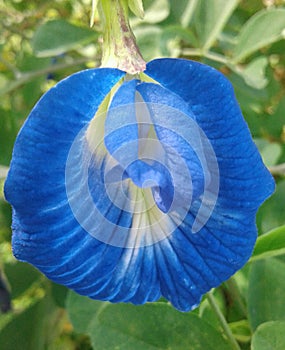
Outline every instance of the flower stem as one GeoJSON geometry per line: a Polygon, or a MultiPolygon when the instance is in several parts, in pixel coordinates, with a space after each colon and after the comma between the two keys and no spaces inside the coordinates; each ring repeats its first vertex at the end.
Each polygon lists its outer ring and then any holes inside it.
{"type": "Polygon", "coordinates": [[[273,165],[275,166],[270,166],[269,169],[272,175],[277,176],[284,176],[285,174],[285,163],[281,163],[283,164],[273,165]]]}
{"type": "Polygon", "coordinates": [[[245,305],[243,301],[240,293],[239,288],[234,278],[235,277],[232,277],[225,283],[229,290],[231,296],[236,302],[240,310],[240,311],[244,317],[247,315],[247,310],[245,305]]]}
{"type": "Polygon", "coordinates": [[[52,65],[49,66],[39,70],[26,72],[19,72],[18,77],[17,79],[12,81],[5,86],[1,89],[0,90],[0,96],[6,94],[10,93],[16,89],[29,82],[38,77],[61,70],[66,68],[71,67],[85,63],[86,63],[91,60],[90,59],[85,57],[86,58],[82,58],[68,62],[64,63],[59,63],[52,65]]]}
{"type": "Polygon", "coordinates": [[[191,0],[193,1],[189,1],[185,8],[184,12],[181,17],[181,23],[183,28],[187,28],[188,27],[191,20],[193,16],[195,10],[198,3],[198,0],[191,0]]]}
{"type": "Polygon", "coordinates": [[[237,342],[233,335],[229,326],[227,322],[218,305],[217,304],[212,291],[211,291],[207,294],[207,298],[209,302],[221,325],[229,341],[232,346],[232,349],[237,350],[241,350],[240,347],[237,342]]]}
{"type": "Polygon", "coordinates": [[[144,71],[146,67],[145,61],[144,61],[136,43],[135,37],[130,27],[128,17],[128,0],[101,0],[98,4],[99,15],[101,19],[103,27],[102,67],[111,67],[120,69],[130,74],[136,74],[144,71]]]}

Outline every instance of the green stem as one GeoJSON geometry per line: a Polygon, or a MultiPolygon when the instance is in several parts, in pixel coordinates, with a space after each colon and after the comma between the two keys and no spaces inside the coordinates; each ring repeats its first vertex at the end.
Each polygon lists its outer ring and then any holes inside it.
{"type": "Polygon", "coordinates": [[[240,347],[237,342],[233,335],[229,326],[227,322],[218,305],[217,304],[212,291],[211,291],[207,294],[207,298],[209,302],[221,325],[232,347],[232,349],[237,350],[241,350],[240,347]]]}
{"type": "Polygon", "coordinates": [[[247,310],[245,305],[243,301],[240,293],[239,288],[234,278],[235,277],[231,277],[226,283],[227,288],[228,287],[230,294],[231,297],[236,301],[239,308],[244,317],[245,316],[247,315],[247,310]]]}
{"type": "Polygon", "coordinates": [[[1,63],[7,67],[13,74],[15,78],[18,78],[20,74],[20,73],[17,69],[17,68],[13,66],[10,62],[6,61],[5,59],[0,56],[0,63],[1,63]]]}
{"type": "Polygon", "coordinates": [[[188,1],[188,2],[186,6],[183,14],[181,17],[181,23],[183,28],[185,28],[189,26],[189,22],[190,23],[197,5],[198,4],[198,0],[197,0],[188,1]]]}
{"type": "Polygon", "coordinates": [[[214,52],[201,49],[195,49],[189,48],[191,49],[183,49],[182,51],[182,55],[190,57],[188,56],[204,57],[214,61],[222,64],[226,66],[230,69],[235,73],[239,75],[242,73],[242,69],[243,68],[238,65],[234,65],[232,61],[228,58],[220,54],[218,54],[214,52]]]}
{"type": "Polygon", "coordinates": [[[111,67],[120,69],[130,74],[136,74],[144,71],[146,67],[146,63],[143,59],[136,43],[135,37],[130,27],[128,17],[128,0],[100,0],[98,4],[98,10],[102,22],[103,28],[102,67],[111,67]]]}
{"type": "Polygon", "coordinates": [[[189,48],[191,49],[184,49],[182,52],[183,55],[188,56],[192,56],[205,57],[214,61],[225,64],[225,65],[229,65],[230,63],[226,57],[222,55],[209,51],[205,51],[201,49],[195,49],[189,48]]]}
{"type": "Polygon", "coordinates": [[[61,70],[66,68],[71,67],[85,63],[89,62],[91,58],[82,58],[80,59],[71,61],[71,62],[64,63],[60,63],[53,65],[51,65],[45,68],[39,70],[28,72],[20,72],[18,76],[17,80],[12,81],[10,82],[0,90],[0,96],[11,92],[25,84],[30,81],[38,77],[61,70]]]}
{"type": "Polygon", "coordinates": [[[269,169],[272,175],[277,176],[284,176],[285,174],[285,163],[281,163],[283,164],[274,165],[269,167],[269,169]]]}

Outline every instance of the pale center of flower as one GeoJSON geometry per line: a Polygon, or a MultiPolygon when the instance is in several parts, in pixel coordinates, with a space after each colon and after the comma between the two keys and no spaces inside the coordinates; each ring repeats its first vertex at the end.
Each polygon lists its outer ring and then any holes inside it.
{"type": "Polygon", "coordinates": [[[141,160],[137,160],[131,164],[125,171],[125,176],[131,179],[135,185],[141,188],[151,188],[152,194],[155,202],[159,209],[165,213],[169,210],[173,201],[174,192],[174,188],[171,180],[171,176],[168,170],[163,165],[156,161],[151,161],[151,165],[147,164],[147,162],[141,160]]]}

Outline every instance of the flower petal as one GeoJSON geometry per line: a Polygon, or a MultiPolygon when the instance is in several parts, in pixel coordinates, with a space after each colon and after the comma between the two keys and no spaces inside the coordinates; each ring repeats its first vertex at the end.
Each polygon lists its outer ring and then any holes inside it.
{"type": "MultiPolygon", "coordinates": [[[[199,302],[201,295],[228,278],[236,271],[241,268],[250,256],[255,242],[256,236],[255,218],[258,207],[274,190],[274,180],[262,162],[261,158],[253,142],[235,99],[231,85],[222,75],[213,69],[195,62],[180,60],[162,59],[149,62],[146,73],[167,89],[182,97],[188,104],[193,114],[193,118],[205,133],[213,148],[218,162],[220,180],[219,185],[219,192],[214,209],[210,217],[203,225],[196,234],[192,234],[195,220],[202,205],[201,201],[197,200],[192,205],[185,219],[167,240],[160,243],[159,261],[169,270],[161,278],[162,294],[172,302],[176,308],[186,311],[199,302]],[[171,280],[170,276],[177,276],[171,280]]],[[[149,93],[147,101],[152,102],[161,101],[162,95],[149,93]]],[[[204,209],[199,215],[203,222],[204,209]]],[[[174,222],[177,217],[172,213],[174,222]]],[[[177,125],[173,130],[179,130],[177,125]]]]}
{"type": "Polygon", "coordinates": [[[274,184],[271,176],[263,164],[239,109],[229,82],[217,71],[201,64],[183,60],[162,59],[149,62],[146,73],[160,84],[133,81],[122,83],[114,95],[107,114],[100,114],[100,105],[112,88],[125,74],[115,69],[98,69],[81,72],[66,79],[45,94],[30,114],[17,139],[10,170],[5,186],[5,195],[13,207],[13,251],[17,258],[32,263],[51,279],[95,299],[138,304],[156,300],[163,294],[178,310],[189,311],[198,304],[203,294],[228,278],[245,263],[251,254],[256,237],[255,217],[258,206],[273,192],[274,184]]]}
{"type": "MultiPolygon", "coordinates": [[[[43,97],[31,113],[16,142],[10,171],[5,186],[6,197],[14,207],[13,226],[13,252],[18,259],[32,263],[55,282],[63,284],[82,294],[98,299],[116,301],[131,301],[136,304],[156,300],[160,297],[159,281],[152,246],[131,249],[123,247],[124,239],[117,246],[106,244],[113,233],[108,231],[109,225],[127,233],[134,219],[128,212],[124,212],[124,202],[119,194],[117,199],[121,202],[118,207],[109,199],[102,175],[102,170],[110,157],[101,146],[102,140],[98,140],[98,153],[93,144],[88,144],[88,128],[102,100],[123,74],[116,70],[101,69],[77,74],[60,83],[43,97]],[[99,235],[105,236],[103,242],[88,230],[84,230],[85,225],[93,225],[99,231],[99,235]],[[90,204],[84,195],[87,188],[89,199],[96,208],[96,212],[90,210],[90,204]],[[78,220],[75,214],[82,215],[82,221],[78,220]]],[[[97,138],[101,134],[96,130],[97,138]]]]}
{"type": "MultiPolygon", "coordinates": [[[[125,74],[115,69],[94,69],[80,72],[62,81],[44,95],[35,107],[24,125],[15,144],[10,170],[5,185],[5,196],[14,208],[13,223],[13,252],[18,259],[31,262],[53,278],[65,283],[64,276],[60,279],[60,274],[65,274],[68,266],[78,267],[88,255],[96,259],[97,251],[100,255],[101,244],[88,235],[77,222],[69,205],[66,192],[65,179],[66,163],[71,146],[79,132],[90,123],[100,104],[113,86],[125,74]],[[83,256],[77,252],[85,245],[87,255],[83,256]]],[[[117,256],[113,252],[112,257],[117,256]]]]}
{"type": "Polygon", "coordinates": [[[248,128],[241,113],[231,84],[221,73],[210,67],[197,62],[179,59],[160,59],[149,62],[145,73],[158,82],[167,89],[179,95],[188,105],[194,115],[195,119],[210,141],[215,152],[219,165],[221,181],[220,186],[222,192],[219,197],[225,207],[234,209],[238,208],[246,210],[253,207],[257,209],[260,204],[274,191],[274,180],[262,162],[260,155],[252,139],[248,128]]]}
{"type": "Polygon", "coordinates": [[[132,80],[122,84],[117,91],[112,100],[106,116],[104,140],[106,148],[113,157],[118,160],[118,161],[124,170],[131,162],[138,158],[138,127],[135,112],[135,97],[137,80],[132,80]],[[119,107],[124,106],[124,109],[119,107]]]}

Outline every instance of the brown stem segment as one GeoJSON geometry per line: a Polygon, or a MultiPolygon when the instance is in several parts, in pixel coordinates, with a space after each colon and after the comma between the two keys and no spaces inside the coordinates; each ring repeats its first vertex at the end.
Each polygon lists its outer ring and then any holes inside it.
{"type": "Polygon", "coordinates": [[[128,16],[128,0],[100,0],[98,6],[98,10],[103,26],[103,42],[102,67],[110,67],[119,69],[133,75],[144,71],[146,67],[146,64],[137,46],[135,37],[130,27],[128,16]]]}

